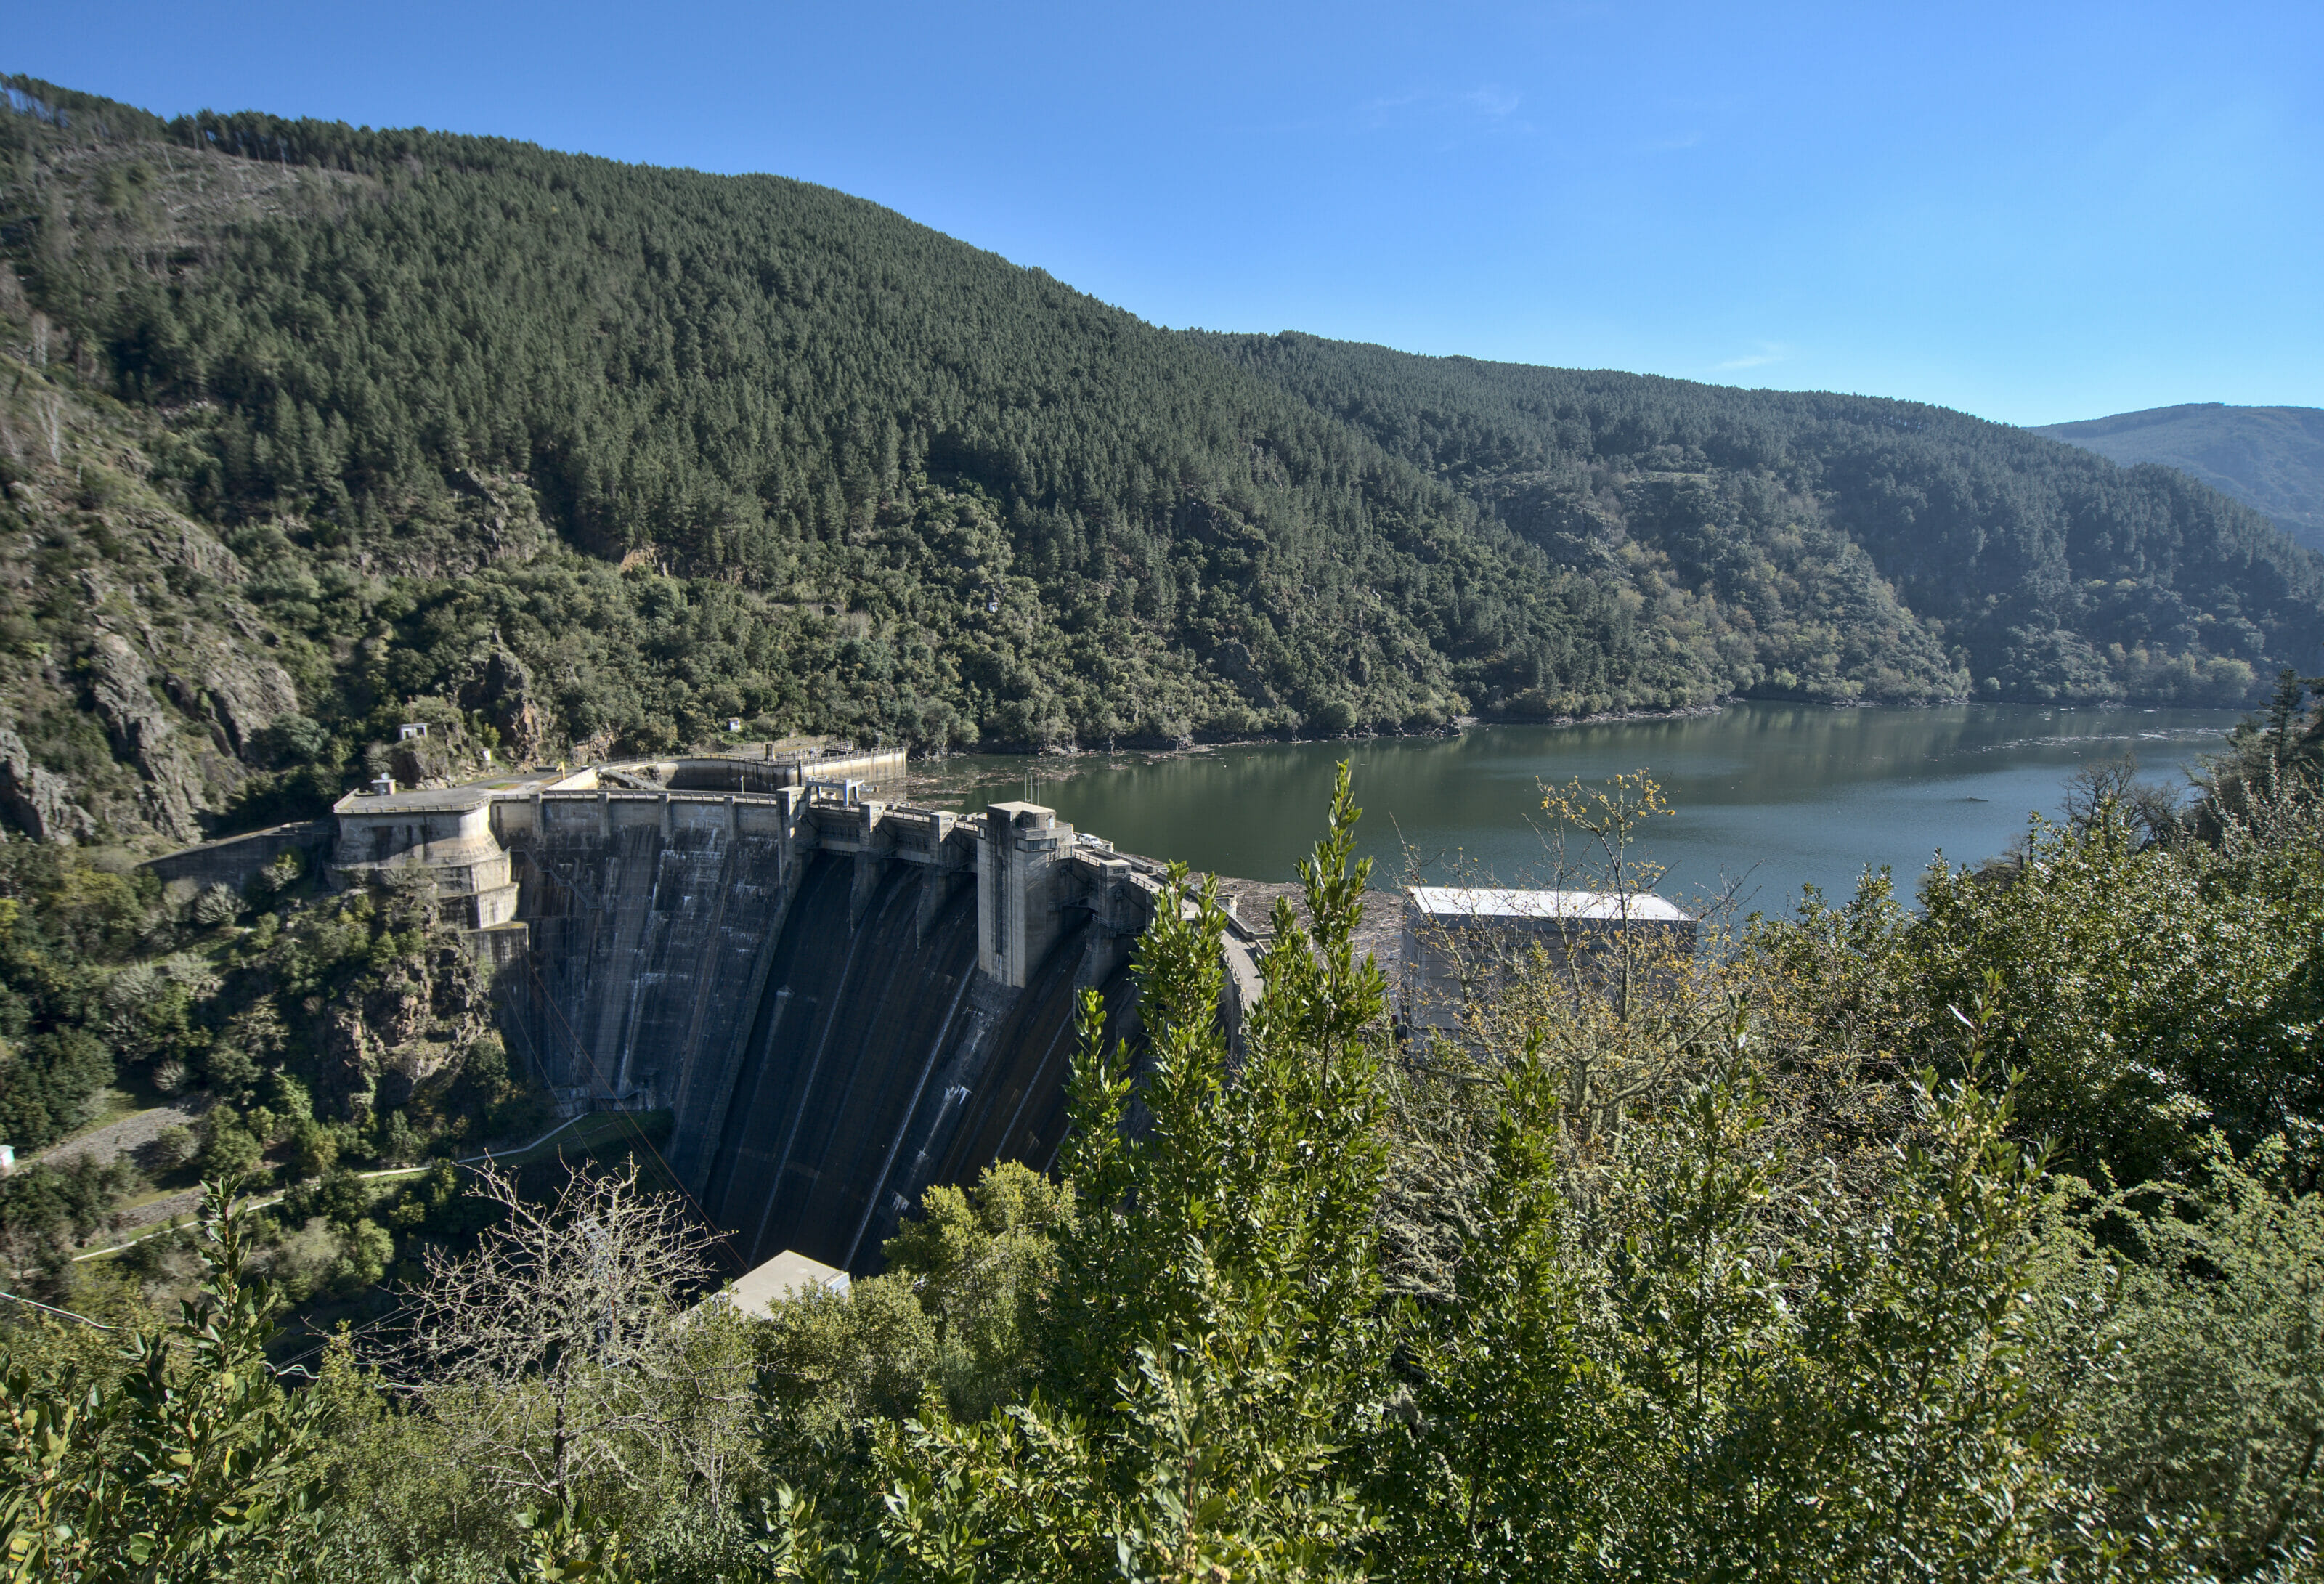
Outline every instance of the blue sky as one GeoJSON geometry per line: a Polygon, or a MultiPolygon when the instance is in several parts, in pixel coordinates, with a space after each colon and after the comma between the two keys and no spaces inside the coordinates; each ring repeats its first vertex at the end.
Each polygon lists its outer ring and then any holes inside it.
{"type": "Polygon", "coordinates": [[[1249,330],[1295,328],[1423,352],[1926,399],[2008,422],[2040,423],[2190,401],[2324,406],[2324,4],[1692,5],[633,5],[38,4],[0,0],[0,65],[172,114],[208,106],[502,134],[631,161],[783,174],[856,192],[1167,325],[1249,330]]]}

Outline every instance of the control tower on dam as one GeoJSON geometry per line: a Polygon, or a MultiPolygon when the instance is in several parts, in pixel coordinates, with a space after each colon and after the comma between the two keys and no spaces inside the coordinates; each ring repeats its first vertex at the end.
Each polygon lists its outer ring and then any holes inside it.
{"type": "MultiPolygon", "coordinates": [[[[718,759],[651,760],[444,790],[354,795],[339,803],[333,875],[342,885],[425,869],[443,908],[493,966],[513,1054],[537,1064],[564,1110],[668,1109],[675,1117],[669,1164],[749,1266],[788,1248],[852,1271],[869,1269],[900,1216],[934,1183],[966,1183],[1002,1158],[1048,1169],[1060,1146],[1081,991],[1100,991],[1112,1039],[1135,1026],[1129,951],[1153,915],[1159,871],[1026,803],[1000,803],[968,816],[889,803],[876,795],[902,774],[901,753],[817,761],[779,783],[757,761],[718,759]]],[[[1227,941],[1230,1027],[1239,1025],[1258,982],[1247,943],[1227,941]]]]}

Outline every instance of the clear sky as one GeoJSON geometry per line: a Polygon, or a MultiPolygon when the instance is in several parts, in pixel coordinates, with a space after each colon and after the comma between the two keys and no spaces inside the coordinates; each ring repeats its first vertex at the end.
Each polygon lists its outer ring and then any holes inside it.
{"type": "Polygon", "coordinates": [[[2015,423],[2042,423],[2191,401],[2324,406],[2324,2],[2132,4],[1360,5],[693,5],[184,4],[0,0],[0,65],[171,114],[208,106],[501,134],[628,161],[779,173],[855,192],[1167,325],[1259,331],[1295,328],[1423,352],[1917,398],[2015,423]]]}

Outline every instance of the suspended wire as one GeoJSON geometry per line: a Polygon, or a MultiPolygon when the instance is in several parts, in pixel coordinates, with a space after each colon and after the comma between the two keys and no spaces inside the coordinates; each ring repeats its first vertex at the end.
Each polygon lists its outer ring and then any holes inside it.
{"type": "MultiPolygon", "coordinates": [[[[81,1314],[34,1301],[17,1294],[0,1291],[0,1297],[102,1331],[119,1332],[132,1331],[131,1327],[105,1323],[81,1314]]],[[[295,1360],[281,1365],[268,1362],[267,1367],[277,1377],[295,1375],[311,1382],[319,1378],[295,1360]]],[[[302,1358],[311,1356],[311,1351],[297,1357],[302,1358]]]]}
{"type": "Polygon", "coordinates": [[[37,1310],[78,1322],[83,1325],[105,1331],[120,1331],[130,1328],[105,1323],[74,1312],[34,1301],[16,1294],[0,1291],[0,1296],[37,1310]]]}

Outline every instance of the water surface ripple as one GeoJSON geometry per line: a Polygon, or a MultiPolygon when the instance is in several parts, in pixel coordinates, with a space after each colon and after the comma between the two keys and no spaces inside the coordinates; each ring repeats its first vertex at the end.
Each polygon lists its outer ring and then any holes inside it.
{"type": "Polygon", "coordinates": [[[1901,710],[1740,704],[1713,715],[1552,727],[1496,725],[1455,737],[1237,745],[1175,755],[1088,755],[1064,761],[976,755],[946,761],[917,784],[915,797],[971,809],[1030,792],[1066,819],[1124,849],[1252,879],[1287,880],[1318,833],[1337,760],[1352,756],[1366,853],[1376,860],[1376,884],[1393,881],[1408,845],[1432,879],[1485,873],[1510,884],[1540,879],[1544,862],[1538,784],[1648,769],[1679,813],[1656,824],[1650,856],[1670,868],[1660,889],[1682,898],[1742,878],[1747,907],[1784,911],[1808,882],[1844,897],[1866,867],[1891,866],[1906,895],[1934,852],[1959,864],[2002,852],[2036,810],[2055,815],[2068,779],[2085,762],[2133,752],[2144,774],[2182,785],[2202,754],[2216,751],[2238,712],[2182,709],[2075,709],[1980,705],[1901,710]]]}

